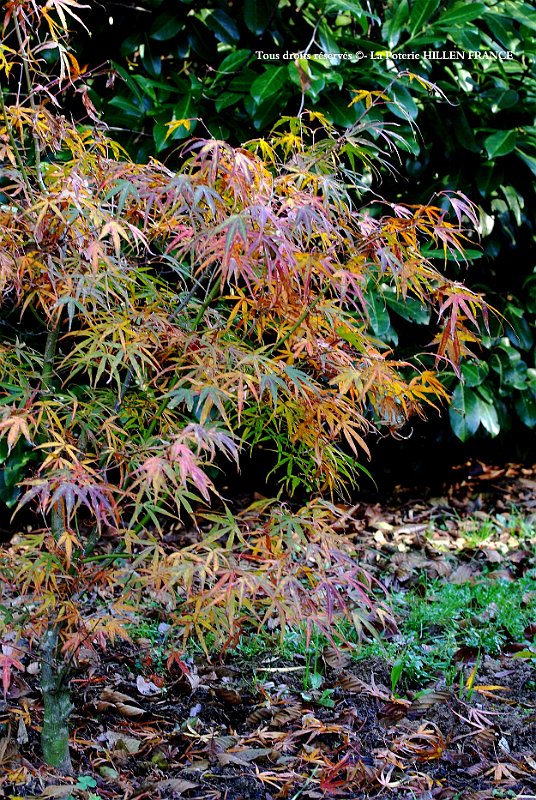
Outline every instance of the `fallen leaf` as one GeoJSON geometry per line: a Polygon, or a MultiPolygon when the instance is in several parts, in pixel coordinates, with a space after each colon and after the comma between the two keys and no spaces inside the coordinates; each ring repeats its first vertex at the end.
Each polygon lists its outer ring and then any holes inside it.
{"type": "Polygon", "coordinates": [[[158,686],[153,682],[144,678],[141,674],[136,680],[136,685],[139,692],[144,696],[154,696],[162,693],[162,688],[158,686]]]}
{"type": "Polygon", "coordinates": [[[470,663],[476,661],[478,657],[479,651],[477,647],[462,645],[453,655],[453,661],[455,662],[470,663]]]}
{"type": "Polygon", "coordinates": [[[457,569],[452,572],[449,579],[449,582],[454,584],[459,585],[469,582],[473,579],[475,573],[474,569],[470,566],[466,564],[461,564],[457,569]]]}
{"type": "Polygon", "coordinates": [[[56,798],[67,797],[72,794],[73,790],[73,785],[51,785],[46,788],[38,797],[43,798],[56,798]]]}
{"type": "Polygon", "coordinates": [[[115,781],[119,778],[119,774],[117,770],[104,764],[99,766],[98,771],[101,777],[106,778],[104,779],[115,781]]]}
{"type": "Polygon", "coordinates": [[[394,700],[396,701],[389,701],[383,704],[378,712],[378,716],[386,720],[390,724],[401,720],[408,714],[408,707],[407,703],[403,701],[402,702],[394,700]]]}
{"type": "Polygon", "coordinates": [[[532,659],[536,658],[536,651],[527,648],[521,651],[517,652],[512,655],[512,658],[519,659],[525,659],[527,658],[532,659]]]}
{"type": "Polygon", "coordinates": [[[413,700],[409,709],[411,713],[417,713],[424,712],[438,703],[446,703],[452,696],[450,690],[444,689],[446,690],[439,690],[428,692],[419,696],[413,700]]]}
{"type": "Polygon", "coordinates": [[[363,681],[351,674],[345,674],[338,681],[339,685],[346,691],[350,693],[366,693],[370,687],[363,681]]]}
{"type": "Polygon", "coordinates": [[[24,720],[20,716],[17,731],[17,735],[16,739],[18,744],[24,744],[28,743],[29,739],[27,729],[24,720]]]}
{"type": "Polygon", "coordinates": [[[249,726],[257,726],[261,724],[267,720],[267,719],[271,718],[274,712],[273,708],[270,708],[264,705],[257,708],[246,718],[246,724],[249,726]]]}
{"type": "Polygon", "coordinates": [[[488,562],[493,563],[499,563],[503,561],[503,557],[497,550],[490,548],[485,548],[481,547],[481,552],[485,555],[488,562]]]}
{"type": "Polygon", "coordinates": [[[498,570],[491,572],[486,575],[489,580],[505,580],[512,581],[514,578],[514,576],[510,570],[506,569],[498,570]]]}
{"type": "Polygon", "coordinates": [[[243,703],[241,695],[235,690],[229,689],[223,687],[219,687],[214,690],[217,697],[223,702],[229,705],[239,705],[243,703]]]}
{"type": "Polygon", "coordinates": [[[32,690],[28,683],[22,678],[16,674],[12,675],[11,682],[7,695],[7,699],[18,699],[27,696],[32,693],[32,690]]]}
{"type": "Polygon", "coordinates": [[[419,761],[428,761],[440,759],[445,748],[445,740],[440,730],[434,723],[427,722],[420,726],[418,730],[413,733],[402,736],[392,744],[396,752],[406,757],[414,758],[419,761]]]}
{"type": "Polygon", "coordinates": [[[275,713],[270,726],[283,726],[300,718],[302,714],[302,706],[295,704],[290,704],[282,708],[281,708],[275,713]]]}
{"type": "Polygon", "coordinates": [[[479,745],[483,750],[487,750],[495,746],[496,738],[496,732],[490,728],[486,728],[480,730],[475,734],[473,738],[477,741],[479,745]]]}
{"type": "Polygon", "coordinates": [[[238,741],[237,737],[229,735],[221,735],[212,737],[210,742],[215,747],[214,752],[222,752],[231,748],[237,745],[238,741]]]}
{"type": "Polygon", "coordinates": [[[0,765],[6,766],[16,760],[18,760],[18,750],[16,745],[12,738],[7,736],[0,739],[0,765]]]}
{"type": "Polygon", "coordinates": [[[350,656],[346,653],[340,651],[330,646],[326,646],[323,650],[322,655],[323,659],[328,666],[335,669],[342,669],[346,667],[350,664],[351,660],[350,656]]]}
{"type": "Polygon", "coordinates": [[[217,758],[221,766],[225,766],[231,764],[246,765],[252,761],[265,757],[271,753],[271,749],[261,748],[247,748],[242,750],[222,752],[217,754],[217,758]]]}
{"type": "Polygon", "coordinates": [[[136,705],[136,700],[125,694],[108,689],[104,689],[101,693],[100,697],[101,703],[96,705],[98,710],[105,710],[106,708],[115,707],[122,716],[129,718],[143,715],[144,710],[136,705]]]}
{"type": "Polygon", "coordinates": [[[384,531],[389,532],[394,530],[394,526],[384,520],[373,520],[369,522],[370,527],[371,527],[378,531],[384,531]]]}
{"type": "Polygon", "coordinates": [[[505,691],[509,691],[511,690],[507,687],[501,685],[491,684],[489,685],[474,685],[472,690],[484,693],[490,693],[501,690],[505,691]]]}
{"type": "Polygon", "coordinates": [[[169,790],[178,794],[181,794],[189,790],[198,788],[198,784],[181,778],[173,778],[169,779],[164,779],[152,784],[152,788],[159,790],[169,790]]]}
{"type": "Polygon", "coordinates": [[[487,759],[482,759],[481,761],[466,768],[466,773],[471,777],[479,777],[484,774],[489,767],[490,763],[487,759]]]}
{"type": "Polygon", "coordinates": [[[107,731],[98,737],[98,741],[105,740],[111,749],[126,752],[130,754],[136,754],[139,750],[141,746],[141,742],[137,739],[114,731],[107,731]]]}

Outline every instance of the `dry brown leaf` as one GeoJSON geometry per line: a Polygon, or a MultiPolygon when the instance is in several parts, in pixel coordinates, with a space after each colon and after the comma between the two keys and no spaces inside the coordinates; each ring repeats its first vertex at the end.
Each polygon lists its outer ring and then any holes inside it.
{"type": "Polygon", "coordinates": [[[408,535],[416,537],[417,535],[426,531],[429,527],[429,523],[419,523],[415,524],[406,524],[396,528],[395,532],[395,536],[402,535],[408,535]]]}
{"type": "Polygon", "coordinates": [[[311,86],[311,79],[307,73],[299,63],[298,59],[295,59],[294,63],[299,77],[300,88],[303,93],[307,92],[311,86]]]}
{"type": "Polygon", "coordinates": [[[449,579],[449,582],[454,584],[459,585],[469,582],[472,580],[475,574],[475,570],[471,566],[467,564],[461,564],[457,569],[452,572],[449,579]]]}
{"type": "Polygon", "coordinates": [[[246,719],[246,725],[251,726],[257,726],[266,720],[271,718],[274,712],[273,708],[270,708],[266,706],[260,706],[253,711],[246,719]]]}
{"type": "Polygon", "coordinates": [[[440,759],[445,748],[445,740],[440,730],[434,723],[426,722],[420,726],[418,730],[412,733],[404,735],[393,743],[393,748],[396,748],[397,753],[405,757],[414,758],[419,761],[428,761],[440,759]]]}
{"type": "Polygon", "coordinates": [[[346,691],[350,693],[367,693],[371,688],[363,681],[352,674],[349,673],[345,674],[339,679],[338,684],[346,691]]]}
{"type": "Polygon", "coordinates": [[[224,703],[231,705],[239,705],[243,703],[242,696],[235,690],[222,687],[218,687],[214,690],[217,697],[224,703]]]}
{"type": "Polygon", "coordinates": [[[369,526],[376,530],[381,531],[389,532],[394,530],[394,526],[387,521],[383,520],[376,519],[369,522],[369,526]]]}
{"type": "Polygon", "coordinates": [[[431,573],[435,572],[439,577],[446,577],[450,575],[452,571],[452,567],[446,559],[442,558],[440,559],[434,558],[428,562],[430,568],[427,568],[427,572],[431,573]]]}
{"type": "MultiPolygon", "coordinates": [[[[494,782],[499,783],[506,783],[507,785],[515,782],[514,774],[520,774],[513,764],[507,764],[503,762],[499,762],[492,767],[487,774],[493,775],[494,782]]],[[[524,777],[525,774],[522,770],[521,773],[524,777]]]]}
{"type": "Polygon", "coordinates": [[[0,765],[6,766],[12,762],[18,757],[18,749],[16,744],[10,736],[7,736],[0,739],[0,765]]]}
{"type": "Polygon", "coordinates": [[[29,740],[26,724],[25,724],[24,720],[21,715],[19,719],[17,730],[17,734],[16,738],[18,744],[27,744],[29,740]]]}
{"type": "Polygon", "coordinates": [[[117,703],[115,707],[120,714],[125,717],[129,718],[133,718],[144,714],[144,710],[136,706],[126,705],[128,704],[117,703]]]}
{"type": "Polygon", "coordinates": [[[495,731],[489,728],[485,728],[480,730],[474,735],[473,740],[477,742],[479,746],[482,750],[487,750],[491,748],[495,745],[497,735],[495,731]]]}
{"type": "Polygon", "coordinates": [[[27,696],[32,693],[32,689],[26,681],[17,674],[13,674],[11,677],[11,682],[7,694],[7,698],[12,700],[21,698],[27,696]]]}
{"type": "Polygon", "coordinates": [[[346,653],[340,651],[330,646],[326,646],[323,650],[322,655],[323,659],[328,666],[335,669],[343,669],[349,665],[351,661],[350,656],[346,653]]]}
{"type": "Polygon", "coordinates": [[[302,714],[302,707],[298,704],[290,704],[277,710],[270,724],[271,727],[278,726],[283,726],[300,718],[302,714]]]}
{"type": "Polygon", "coordinates": [[[208,757],[212,762],[219,758],[220,754],[228,750],[237,744],[237,740],[236,737],[228,736],[212,736],[208,742],[205,751],[208,757]]]}
{"type": "Polygon", "coordinates": [[[487,578],[491,580],[502,580],[513,581],[514,577],[513,573],[508,569],[502,569],[487,573],[487,578]]]}
{"type": "MultiPolygon", "coordinates": [[[[508,560],[515,564],[520,564],[531,559],[533,554],[530,550],[518,550],[520,549],[508,553],[508,560]]],[[[531,595],[530,591],[528,594],[531,595]]],[[[534,595],[534,592],[531,593],[534,595]]]]}
{"type": "Polygon", "coordinates": [[[421,695],[413,700],[409,709],[411,713],[420,713],[425,711],[437,704],[447,702],[452,696],[450,691],[446,689],[442,690],[435,690],[421,695]]]}
{"type": "Polygon", "coordinates": [[[222,735],[220,736],[216,736],[211,739],[211,742],[217,747],[219,751],[223,751],[231,748],[237,745],[238,740],[236,736],[226,735],[222,735]]]}
{"type": "Polygon", "coordinates": [[[200,676],[198,674],[191,672],[187,674],[182,672],[181,671],[171,685],[175,693],[179,693],[185,695],[190,695],[199,687],[201,680],[200,676]]]}
{"type": "Polygon", "coordinates": [[[489,767],[490,763],[487,759],[483,759],[477,763],[470,766],[465,769],[466,773],[471,777],[480,777],[489,767]]]}
{"type": "Polygon", "coordinates": [[[478,648],[472,646],[462,645],[453,655],[453,661],[457,663],[471,663],[476,662],[479,653],[478,648]]]}
{"type": "Polygon", "coordinates": [[[525,487],[530,489],[534,492],[536,489],[536,481],[524,478],[520,478],[518,483],[525,487]]]}
{"type": "Polygon", "coordinates": [[[191,693],[195,692],[201,684],[201,677],[196,673],[192,671],[185,676],[189,684],[191,693]]]}
{"type": "Polygon", "coordinates": [[[42,798],[56,798],[67,797],[72,795],[73,789],[73,785],[51,785],[46,787],[42,793],[37,797],[42,798]]]}
{"type": "Polygon", "coordinates": [[[114,707],[123,716],[130,718],[139,716],[144,714],[144,710],[136,705],[136,700],[125,694],[108,689],[104,689],[101,693],[100,697],[101,703],[96,704],[98,710],[114,707]]]}
{"type": "Polygon", "coordinates": [[[253,761],[265,757],[271,753],[271,749],[261,748],[248,748],[244,749],[216,754],[221,767],[230,764],[246,765],[253,761]]]}
{"type": "Polygon", "coordinates": [[[404,718],[407,714],[409,709],[407,703],[394,700],[386,702],[382,705],[377,715],[385,720],[390,724],[392,722],[396,722],[404,718]]]}
{"type": "Polygon", "coordinates": [[[111,749],[126,752],[130,754],[136,754],[139,750],[141,746],[141,742],[137,739],[118,732],[111,731],[107,731],[97,738],[100,740],[105,740],[111,749]]]}
{"type": "Polygon", "coordinates": [[[491,563],[499,563],[503,561],[503,556],[495,549],[491,548],[487,548],[481,547],[481,551],[485,556],[487,561],[491,563]]]}
{"type": "Polygon", "coordinates": [[[169,790],[175,793],[181,794],[189,790],[198,788],[199,784],[180,778],[171,778],[158,781],[158,782],[151,784],[151,788],[155,789],[158,791],[165,790],[169,790]]]}
{"type": "Polygon", "coordinates": [[[118,702],[129,704],[135,704],[136,700],[132,697],[123,693],[107,688],[102,690],[99,698],[105,702],[107,702],[114,704],[118,702]]]}
{"type": "MultiPolygon", "coordinates": [[[[240,679],[242,672],[240,668],[227,664],[222,664],[218,665],[214,665],[211,669],[215,676],[219,678],[229,678],[240,679]]],[[[207,675],[203,674],[203,678],[207,679],[207,675]]]]}

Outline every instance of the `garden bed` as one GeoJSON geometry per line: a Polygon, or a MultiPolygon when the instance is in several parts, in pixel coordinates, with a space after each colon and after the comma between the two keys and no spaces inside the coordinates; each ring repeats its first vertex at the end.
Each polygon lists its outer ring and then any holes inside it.
{"type": "Polygon", "coordinates": [[[345,523],[368,570],[387,590],[388,603],[398,627],[387,625],[378,641],[371,637],[336,652],[320,634],[307,643],[305,633],[288,633],[281,644],[276,631],[245,634],[224,652],[207,655],[193,645],[189,652],[169,654],[167,619],[151,605],[138,611],[129,628],[130,640],[101,651],[83,648],[73,679],[72,754],[77,778],[58,778],[40,764],[38,742],[42,711],[37,684],[38,661],[28,661],[13,675],[0,713],[2,778],[0,784],[5,796],[105,798],[177,797],[246,800],[265,798],[458,798],[536,797],[536,647],[536,577],[532,470],[512,466],[496,470],[472,470],[447,486],[442,497],[412,499],[406,489],[386,503],[360,503],[349,508],[345,523]]]}

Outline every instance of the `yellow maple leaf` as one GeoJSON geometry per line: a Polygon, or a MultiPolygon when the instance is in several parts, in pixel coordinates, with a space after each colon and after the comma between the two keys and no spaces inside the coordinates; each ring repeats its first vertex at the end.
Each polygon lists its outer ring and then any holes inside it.
{"type": "Polygon", "coordinates": [[[25,416],[16,414],[0,422],[0,437],[4,435],[7,430],[7,437],[8,451],[10,452],[22,435],[29,444],[33,444],[32,438],[30,432],[27,418],[25,416]]]}

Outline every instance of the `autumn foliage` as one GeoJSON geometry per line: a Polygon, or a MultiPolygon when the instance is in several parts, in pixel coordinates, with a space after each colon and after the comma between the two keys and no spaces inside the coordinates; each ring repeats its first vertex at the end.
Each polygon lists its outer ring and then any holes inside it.
{"type": "MultiPolygon", "coordinates": [[[[141,166],[118,160],[118,148],[97,132],[81,132],[61,118],[47,117],[44,129],[37,109],[39,145],[47,155],[61,147],[62,157],[31,171],[10,170],[10,203],[1,211],[4,312],[18,315],[22,329],[33,329],[31,342],[3,341],[6,398],[1,425],[10,451],[22,437],[36,449],[37,466],[20,503],[37,499],[44,513],[60,501],[65,507],[65,524],[83,507],[96,523],[130,528],[147,509],[178,511],[200,497],[208,501],[213,484],[205,469],[221,455],[236,461],[240,446],[262,443],[276,450],[289,484],[332,490],[350,479],[357,460],[369,453],[364,437],[376,425],[394,429],[445,393],[433,370],[407,373],[408,363],[396,359],[367,329],[369,295],[380,281],[393,286],[398,296],[437,305],[444,328],[438,336],[438,355],[457,364],[467,341],[473,341],[476,310],[482,301],[459,284],[447,281],[419,254],[420,239],[427,238],[449,250],[461,250],[461,232],[438,207],[385,207],[386,214],[376,218],[364,209],[355,209],[351,190],[335,170],[346,153],[364,157],[355,143],[372,125],[336,136],[322,119],[312,130],[294,120],[300,134],[274,133],[271,142],[253,142],[237,151],[216,140],[191,143],[179,174],[156,162],[141,166]],[[36,321],[47,338],[44,347],[34,346],[36,321]]],[[[470,205],[449,195],[459,217],[470,205]]],[[[5,108],[11,132],[19,109],[5,108]]],[[[7,157],[16,161],[8,143],[7,157]]]]}
{"type": "MultiPolygon", "coordinates": [[[[247,625],[319,625],[329,636],[333,619],[341,613],[362,627],[377,618],[369,579],[352,560],[349,543],[331,530],[337,509],[316,498],[295,514],[275,504],[256,505],[236,519],[230,512],[206,513],[196,543],[171,552],[157,540],[167,520],[195,514],[219,494],[216,470],[237,470],[243,452],[261,447],[274,453],[274,474],[291,493],[300,486],[316,496],[350,489],[369,454],[366,436],[378,429],[394,430],[448,398],[429,356],[402,359],[373,334],[369,320],[381,286],[402,303],[411,301],[437,311],[436,366],[457,365],[477,335],[482,298],[441,274],[422,253],[426,243],[463,259],[465,221],[475,223],[474,208],[462,194],[447,193],[425,206],[393,205],[372,195],[370,207],[363,203],[376,168],[396,143],[396,131],[365,116],[349,130],[339,131],[317,112],[282,120],[269,137],[235,148],[215,140],[192,140],[181,150],[177,170],[158,162],[133,164],[97,120],[80,126],[57,108],[63,94],[79,93],[90,115],[95,116],[65,33],[84,7],[71,0],[8,3],[0,52],[5,79],[0,136],[3,170],[0,224],[1,343],[0,420],[4,462],[13,475],[3,494],[9,505],[34,509],[44,527],[4,557],[4,580],[34,604],[20,619],[29,641],[45,643],[43,659],[51,668],[58,651],[73,659],[80,647],[125,634],[120,620],[146,591],[173,615],[182,648],[192,635],[205,645],[208,632],[224,647],[247,625]],[[83,600],[98,585],[106,608],[87,616],[83,600]],[[44,53],[54,53],[56,79],[44,72],[44,53]],[[21,73],[27,81],[26,97],[16,91],[21,73]]],[[[369,95],[370,107],[386,98],[369,95]]]]}

